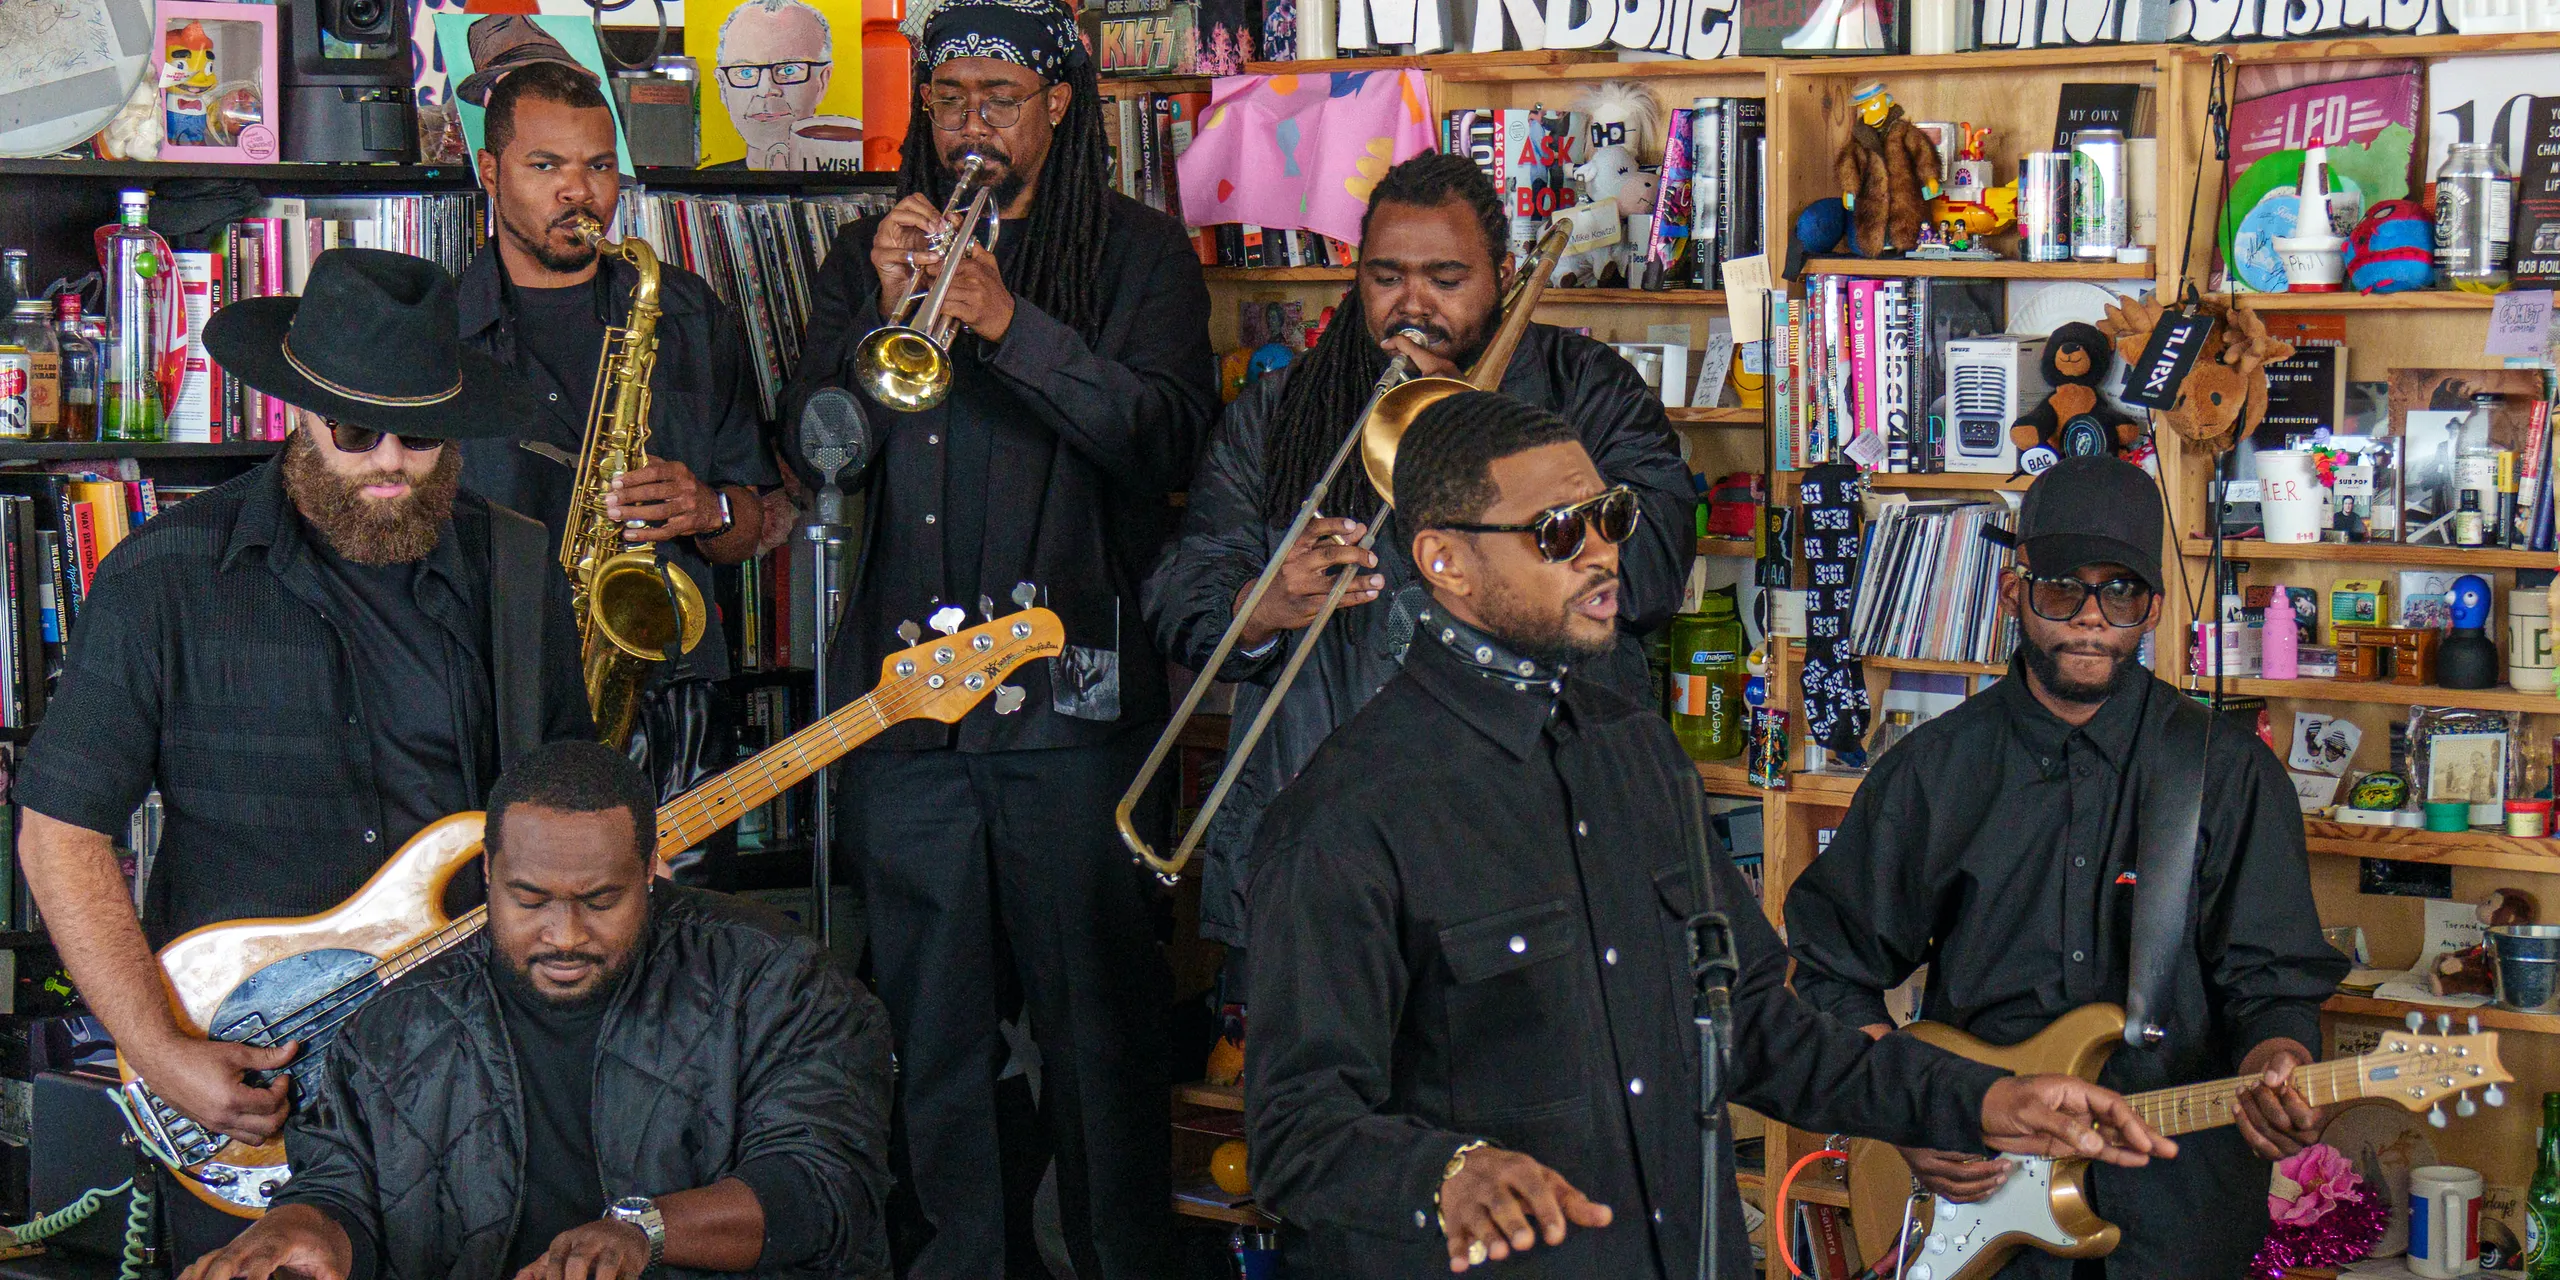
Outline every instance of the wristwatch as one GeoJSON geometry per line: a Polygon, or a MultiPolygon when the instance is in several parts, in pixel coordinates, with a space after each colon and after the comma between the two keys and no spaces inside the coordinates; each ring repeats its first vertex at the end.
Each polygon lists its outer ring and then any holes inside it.
{"type": "Polygon", "coordinates": [[[633,1196],[616,1199],[607,1208],[606,1217],[638,1227],[647,1239],[649,1248],[648,1270],[655,1271],[661,1266],[665,1249],[665,1232],[660,1212],[650,1198],[633,1196]]]}
{"type": "Polygon", "coordinates": [[[725,490],[715,489],[721,520],[720,525],[714,530],[698,532],[693,536],[699,541],[714,540],[725,535],[734,528],[734,520],[731,495],[725,490]]]}

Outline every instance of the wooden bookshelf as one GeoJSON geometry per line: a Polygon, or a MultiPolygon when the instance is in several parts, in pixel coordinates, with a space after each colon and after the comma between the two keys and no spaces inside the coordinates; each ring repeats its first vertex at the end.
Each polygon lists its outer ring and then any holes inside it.
{"type": "Polygon", "coordinates": [[[1221,1085],[1200,1081],[1175,1086],[1175,1100],[1179,1103],[1215,1110],[1241,1112],[1245,1108],[1242,1084],[1221,1085]]]}
{"type": "MultiPolygon", "coordinates": [[[[2222,548],[2227,561],[2320,561],[2444,567],[2451,569],[2520,568],[2552,568],[2560,565],[2560,553],[2502,548],[2474,548],[2373,542],[2278,544],[2249,539],[2225,539],[2222,548]]],[[[2183,547],[2183,554],[2192,559],[2206,559],[2211,555],[2211,543],[2191,536],[2183,547]]]]}
{"type": "Polygon", "coordinates": [[[1355,278],[1356,269],[1346,266],[1246,267],[1204,266],[1201,271],[1206,280],[1258,283],[1348,282],[1355,278]]]}
{"type": "Polygon", "coordinates": [[[1871,488],[1890,490],[1941,491],[2002,491],[2023,492],[2032,483],[2032,477],[2003,475],[1991,473],[1894,473],[1872,472],[1863,477],[1871,488]]]}
{"type": "Polygon", "coordinates": [[[1757,799],[1762,795],[1761,790],[1750,782],[1746,765],[1737,760],[1696,762],[1695,766],[1704,783],[1706,790],[1712,794],[1731,797],[1757,799]]]}
{"type": "Polygon", "coordinates": [[[0,441],[0,461],[26,460],[61,461],[114,458],[160,459],[264,457],[283,449],[283,441],[238,441],[213,443],[62,442],[0,441]]]}
{"type": "Polygon", "coordinates": [[[1665,416],[1675,424],[1756,427],[1764,425],[1764,408],[1726,407],[1688,407],[1666,408],[1665,416]]]}
{"type": "MultiPolygon", "coordinates": [[[[29,177],[147,184],[161,180],[207,178],[241,180],[267,184],[431,190],[477,188],[478,178],[472,165],[373,164],[356,162],[237,164],[196,161],[113,161],[79,158],[0,158],[0,177],[29,177]]],[[[642,166],[626,179],[645,187],[702,190],[828,190],[895,187],[898,175],[888,171],[854,172],[773,171],[642,166]]]]}
{"type": "Polygon", "coordinates": [[[2007,663],[1983,663],[1902,658],[1887,656],[1865,656],[1857,660],[1864,666],[1887,671],[1940,674],[1953,674],[1974,677],[1999,677],[2008,674],[2007,663]]]}
{"type": "Polygon", "coordinates": [[[2420,1013],[2431,1025],[2439,1015],[2450,1015],[2457,1030],[2463,1028],[2468,1017],[2477,1016],[2484,1029],[2560,1035],[2560,1016],[2523,1013],[2488,1005],[2467,1008],[2434,1005],[2365,996],[2335,995],[2323,1003],[2323,1011],[2336,1014],[2381,1018],[2400,1022],[2411,1012],[2420,1013]]]}
{"type": "Polygon", "coordinates": [[[1753,538],[1709,536],[1697,538],[1697,554],[1704,555],[1746,557],[1756,557],[1758,553],[1757,544],[1753,538]]]}
{"type": "Polygon", "coordinates": [[[2328,855],[2469,867],[2540,874],[2560,874],[2560,840],[2511,837],[2495,831],[2433,832],[2407,827],[2387,827],[2305,818],[2306,842],[2311,852],[2328,855]]]}
{"type": "MultiPolygon", "coordinates": [[[[2281,680],[2227,676],[2222,681],[2225,694],[2294,700],[2331,701],[2406,706],[2435,706],[2500,711],[2560,714],[2560,696],[2549,692],[2521,692],[2504,685],[2478,690],[2448,689],[2433,685],[2409,685],[2385,681],[2363,682],[2312,678],[2281,680]]],[[[2186,676],[2183,684],[2190,692],[2210,692],[2214,684],[2210,677],[2186,676]]]]}
{"type": "Polygon", "coordinates": [[[2433,289],[2384,294],[2331,293],[2238,294],[2234,300],[2244,309],[2261,312],[2426,311],[2438,310],[2487,311],[2494,305],[2493,296],[2433,289]]]}
{"type": "Polygon", "coordinates": [[[1959,278],[2104,281],[2122,280],[2151,281],[2158,269],[2154,263],[2074,262],[2029,262],[2013,260],[1955,261],[1823,257],[1809,260],[1805,272],[1850,275],[1872,278],[1959,278]]]}

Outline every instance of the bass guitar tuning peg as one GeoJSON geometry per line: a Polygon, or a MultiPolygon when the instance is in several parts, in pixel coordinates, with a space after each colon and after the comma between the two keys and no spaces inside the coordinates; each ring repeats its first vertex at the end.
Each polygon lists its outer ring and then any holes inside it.
{"type": "Polygon", "coordinates": [[[1032,583],[1026,581],[1017,583],[1012,590],[1009,597],[1018,609],[1027,609],[1032,607],[1038,596],[1038,588],[1032,583]]]}
{"type": "Polygon", "coordinates": [[[912,620],[901,621],[896,630],[896,635],[905,644],[911,646],[918,642],[922,633],[917,623],[912,620]]]}
{"type": "Polygon", "coordinates": [[[978,607],[982,621],[990,622],[994,620],[993,608],[995,604],[990,597],[982,593],[978,598],[978,607]]]}
{"type": "Polygon", "coordinates": [[[2454,1112],[2456,1116],[2463,1118],[2469,1118],[2475,1115],[2479,1107],[2469,1095],[2465,1093],[2457,1097],[2454,1112]]]}
{"type": "Polygon", "coordinates": [[[994,710],[997,715],[1010,715],[1019,709],[1025,701],[1025,692],[1018,685],[1001,685],[994,691],[994,710]]]}
{"type": "Polygon", "coordinates": [[[965,622],[965,611],[957,605],[946,605],[932,613],[928,619],[928,624],[934,631],[946,636],[955,634],[965,622]]]}
{"type": "Polygon", "coordinates": [[[2502,1107],[2506,1099],[2504,1091],[2498,1084],[2492,1083],[2483,1089],[2480,1095],[2483,1102],[2491,1108],[2502,1107]]]}
{"type": "Polygon", "coordinates": [[[2404,1022],[2409,1031],[2413,1033],[2419,1033],[2423,1031],[2424,1021],[2424,1015],[2416,1011],[2410,1011],[2405,1017],[2404,1022]]]}
{"type": "Polygon", "coordinates": [[[2431,1106],[2427,1114],[2427,1122],[2432,1128],[2443,1129],[2450,1123],[2440,1103],[2431,1106]]]}

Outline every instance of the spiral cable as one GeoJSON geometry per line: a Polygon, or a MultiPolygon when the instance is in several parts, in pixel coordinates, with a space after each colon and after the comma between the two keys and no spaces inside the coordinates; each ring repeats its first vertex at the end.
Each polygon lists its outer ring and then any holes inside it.
{"type": "Polygon", "coordinates": [[[106,1199],[134,1188],[133,1179],[109,1188],[92,1188],[63,1208],[41,1216],[21,1226],[0,1229],[7,1233],[11,1245],[28,1245],[37,1243],[78,1225],[94,1215],[106,1199]]]}

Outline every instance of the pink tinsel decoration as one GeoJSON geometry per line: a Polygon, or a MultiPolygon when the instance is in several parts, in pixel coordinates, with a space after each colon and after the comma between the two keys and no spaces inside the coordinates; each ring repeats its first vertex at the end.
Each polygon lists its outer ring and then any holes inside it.
{"type": "Polygon", "coordinates": [[[2390,1216],[2390,1206],[2365,1185],[2342,1154],[2325,1144],[2316,1144],[2279,1164],[2277,1173],[2297,1189],[2293,1197],[2268,1196],[2272,1229],[2250,1265],[2249,1280],[2277,1280],[2294,1268],[2337,1268],[2364,1257],[2385,1232],[2390,1216]]]}

